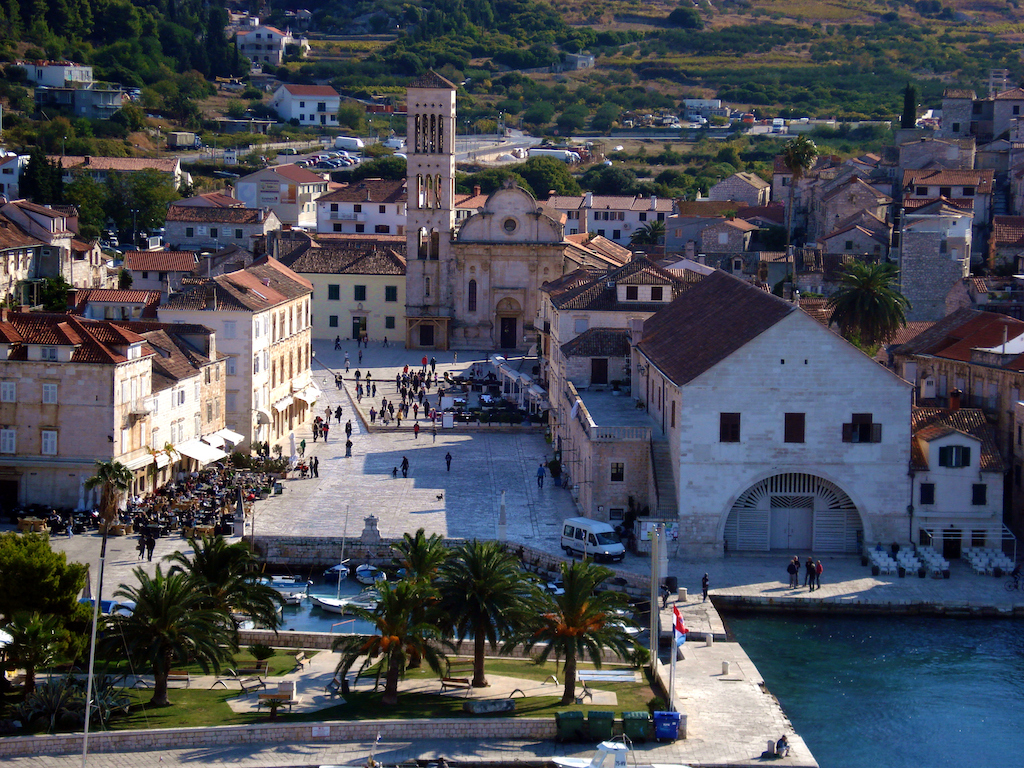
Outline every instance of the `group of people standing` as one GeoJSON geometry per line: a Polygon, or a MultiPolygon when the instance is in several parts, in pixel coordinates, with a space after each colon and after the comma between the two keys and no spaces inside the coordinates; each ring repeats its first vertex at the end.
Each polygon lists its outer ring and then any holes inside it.
{"type": "Polygon", "coordinates": [[[787,572],[789,575],[789,588],[799,588],[801,570],[804,574],[804,586],[808,586],[810,592],[821,587],[821,576],[823,572],[823,566],[821,561],[808,556],[802,568],[799,556],[794,555],[787,567],[787,572]]]}

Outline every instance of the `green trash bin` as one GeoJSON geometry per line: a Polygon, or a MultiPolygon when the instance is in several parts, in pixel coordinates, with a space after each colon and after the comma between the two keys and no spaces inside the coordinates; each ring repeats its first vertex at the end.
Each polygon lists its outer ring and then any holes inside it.
{"type": "Polygon", "coordinates": [[[556,737],[559,742],[574,741],[581,740],[584,735],[584,716],[582,712],[578,711],[568,711],[564,712],[556,712],[556,737]]]}
{"type": "Polygon", "coordinates": [[[623,733],[631,741],[640,743],[645,742],[651,738],[651,718],[649,713],[645,711],[622,712],[623,728],[623,733]]]}
{"type": "Polygon", "coordinates": [[[614,712],[602,711],[588,711],[588,723],[590,740],[600,742],[609,740],[613,737],[614,719],[614,712]]]}

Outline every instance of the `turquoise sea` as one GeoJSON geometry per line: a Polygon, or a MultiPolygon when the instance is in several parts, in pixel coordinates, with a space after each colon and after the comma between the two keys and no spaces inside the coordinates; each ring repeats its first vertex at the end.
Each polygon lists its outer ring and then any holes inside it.
{"type": "Polygon", "coordinates": [[[914,617],[862,617],[746,613],[725,615],[728,629],[750,657],[822,768],[940,768],[944,766],[998,768],[1024,765],[1024,621],[950,619],[914,617]]]}

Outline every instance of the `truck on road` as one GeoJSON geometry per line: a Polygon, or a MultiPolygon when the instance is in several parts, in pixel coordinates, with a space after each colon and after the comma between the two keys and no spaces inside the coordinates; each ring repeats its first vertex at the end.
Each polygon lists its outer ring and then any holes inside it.
{"type": "Polygon", "coordinates": [[[181,131],[177,132],[168,132],[167,145],[168,149],[194,149],[201,146],[201,142],[199,136],[193,132],[188,132],[181,131]]]}
{"type": "Polygon", "coordinates": [[[569,164],[580,163],[580,154],[566,149],[531,147],[528,151],[529,157],[550,157],[564,162],[569,164]]]}
{"type": "Polygon", "coordinates": [[[364,142],[360,139],[355,137],[341,136],[335,137],[334,146],[337,149],[354,150],[358,151],[364,149],[364,142]]]}

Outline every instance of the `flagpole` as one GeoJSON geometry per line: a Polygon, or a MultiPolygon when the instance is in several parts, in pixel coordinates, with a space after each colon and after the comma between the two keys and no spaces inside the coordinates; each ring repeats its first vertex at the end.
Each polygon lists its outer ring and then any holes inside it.
{"type": "Polygon", "coordinates": [[[669,682],[669,698],[668,705],[669,711],[673,712],[677,711],[675,704],[676,692],[676,666],[679,647],[678,644],[678,630],[674,622],[673,633],[673,639],[671,653],[670,675],[669,682]]]}

